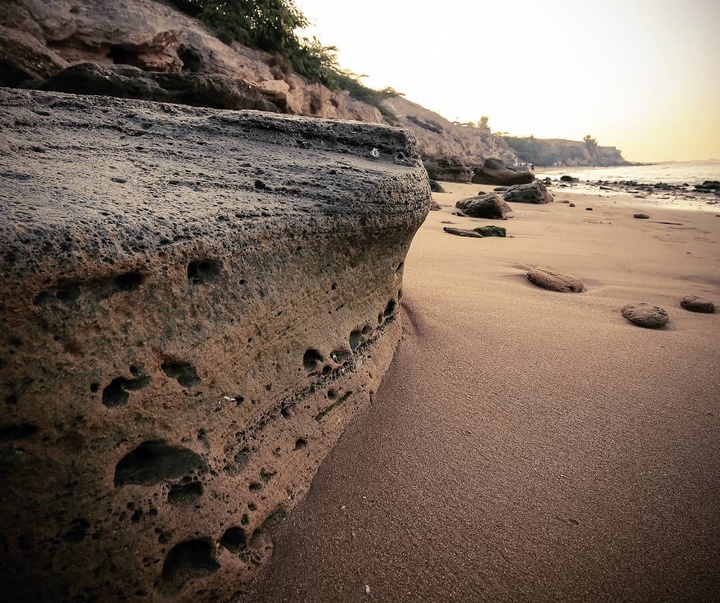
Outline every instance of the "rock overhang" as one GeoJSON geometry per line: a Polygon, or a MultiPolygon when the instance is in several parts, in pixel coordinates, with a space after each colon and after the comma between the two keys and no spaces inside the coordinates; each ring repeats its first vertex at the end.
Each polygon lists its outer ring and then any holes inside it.
{"type": "Polygon", "coordinates": [[[357,409],[370,400],[401,333],[396,318],[402,295],[402,264],[413,235],[427,213],[430,197],[428,179],[409,133],[388,127],[245,112],[221,111],[94,97],[0,89],[0,161],[2,329],[2,427],[8,461],[3,513],[14,520],[4,539],[15,562],[5,570],[12,586],[22,593],[84,592],[95,589],[112,598],[133,588],[147,599],[191,600],[201,590],[228,596],[233,582],[244,582],[265,553],[264,526],[302,496],[317,466],[357,409]],[[30,557],[44,560],[49,570],[33,571],[27,563],[30,557]],[[146,560],[127,552],[130,541],[146,560]]]}

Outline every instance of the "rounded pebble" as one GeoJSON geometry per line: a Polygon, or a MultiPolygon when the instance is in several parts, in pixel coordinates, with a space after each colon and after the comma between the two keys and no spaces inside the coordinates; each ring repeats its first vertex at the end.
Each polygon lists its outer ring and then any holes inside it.
{"type": "Polygon", "coordinates": [[[545,289],[561,292],[574,292],[578,293],[582,291],[584,287],[583,283],[575,277],[558,273],[547,269],[534,268],[527,273],[528,280],[545,289]]]}
{"type": "Polygon", "coordinates": [[[686,296],[681,300],[680,305],[685,309],[693,312],[704,313],[715,313],[715,307],[714,303],[706,299],[696,296],[686,296]]]}
{"type": "Polygon", "coordinates": [[[646,328],[654,328],[656,329],[664,327],[669,321],[669,316],[666,310],[657,306],[652,306],[649,304],[642,302],[641,303],[629,304],[622,308],[622,315],[629,321],[639,326],[646,328]]]}

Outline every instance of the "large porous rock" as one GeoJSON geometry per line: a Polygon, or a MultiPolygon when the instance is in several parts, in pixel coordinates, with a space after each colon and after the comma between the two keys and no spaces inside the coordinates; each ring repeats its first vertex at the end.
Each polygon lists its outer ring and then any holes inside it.
{"type": "Polygon", "coordinates": [[[188,72],[178,73],[148,72],[129,65],[99,65],[92,63],[80,63],[70,67],[32,86],[36,89],[83,94],[115,96],[121,98],[132,98],[225,109],[253,109],[280,112],[279,107],[268,100],[261,90],[240,78],[233,78],[221,75],[211,75],[188,72]]]}
{"type": "Polygon", "coordinates": [[[468,216],[489,219],[505,219],[506,214],[512,210],[509,205],[502,200],[496,193],[487,193],[464,199],[456,202],[456,207],[462,210],[464,214],[468,216]]]}
{"type": "Polygon", "coordinates": [[[272,551],[266,528],[294,506],[307,489],[314,472],[355,412],[370,400],[399,340],[403,263],[413,235],[428,213],[430,186],[409,132],[386,127],[248,112],[219,111],[137,101],[4,89],[0,91],[0,254],[0,515],[0,584],[8,601],[227,601],[272,551]]]}
{"type": "Polygon", "coordinates": [[[531,183],[512,186],[503,193],[505,201],[538,204],[543,204],[553,202],[553,196],[547,189],[545,185],[539,182],[533,182],[531,183]]]}
{"type": "Polygon", "coordinates": [[[432,179],[453,182],[463,182],[470,183],[472,174],[471,169],[458,159],[450,157],[432,157],[424,156],[423,160],[429,176],[432,179]]]}
{"type": "Polygon", "coordinates": [[[482,166],[476,168],[472,176],[472,183],[479,184],[502,185],[515,185],[528,183],[532,182],[535,178],[534,174],[528,171],[519,169],[513,166],[506,165],[502,160],[494,158],[489,158],[484,161],[482,166]]]}

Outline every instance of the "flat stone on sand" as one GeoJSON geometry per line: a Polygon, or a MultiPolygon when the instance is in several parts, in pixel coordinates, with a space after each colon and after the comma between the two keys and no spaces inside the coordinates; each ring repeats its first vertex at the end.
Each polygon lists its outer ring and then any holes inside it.
{"type": "Polygon", "coordinates": [[[446,233],[458,236],[474,238],[483,238],[483,235],[473,230],[455,228],[451,227],[444,227],[443,230],[446,233]]]}
{"type": "Polygon", "coordinates": [[[683,308],[692,312],[705,313],[715,313],[715,307],[714,303],[704,298],[692,295],[693,296],[687,296],[682,299],[680,303],[683,308]]]}
{"type": "Polygon", "coordinates": [[[650,216],[648,214],[642,213],[635,213],[633,216],[634,218],[639,219],[649,219],[650,216]]]}
{"type": "Polygon", "coordinates": [[[629,304],[623,307],[621,312],[624,317],[631,322],[639,326],[646,328],[654,328],[656,329],[664,327],[668,322],[669,318],[667,311],[659,307],[642,302],[635,304],[629,304]]]}
{"type": "Polygon", "coordinates": [[[473,231],[479,234],[484,237],[506,237],[507,232],[505,228],[492,225],[485,226],[479,227],[473,229],[473,231]]]}
{"type": "Polygon", "coordinates": [[[542,288],[554,291],[563,292],[579,292],[583,291],[584,287],[583,283],[577,278],[572,276],[559,273],[546,269],[534,268],[528,272],[527,277],[531,282],[542,288]]]}

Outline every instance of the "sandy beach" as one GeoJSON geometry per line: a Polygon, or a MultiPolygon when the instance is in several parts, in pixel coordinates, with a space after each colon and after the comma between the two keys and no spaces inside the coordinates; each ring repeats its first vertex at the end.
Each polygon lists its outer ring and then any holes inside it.
{"type": "Polygon", "coordinates": [[[433,195],[443,210],[431,212],[416,237],[406,261],[404,291],[404,335],[394,361],[371,405],[355,420],[320,469],[306,499],[275,529],[273,562],[241,601],[717,601],[720,579],[720,314],[696,314],[680,308],[680,298],[693,294],[720,302],[720,209],[697,202],[688,209],[660,207],[660,200],[579,194],[554,188],[555,202],[547,205],[512,204],[512,218],[501,222],[454,216],[455,201],[493,188],[443,182],[447,192],[433,195]],[[526,279],[527,269],[540,266],[573,275],[584,281],[584,293],[557,293],[538,288],[526,279]],[[663,330],[642,329],[626,321],[619,312],[625,304],[642,301],[665,308],[671,319],[663,330]],[[442,232],[447,221],[462,229],[493,223],[507,228],[508,238],[465,239],[442,232]],[[632,218],[637,211],[648,213],[649,219],[632,218]]]}

